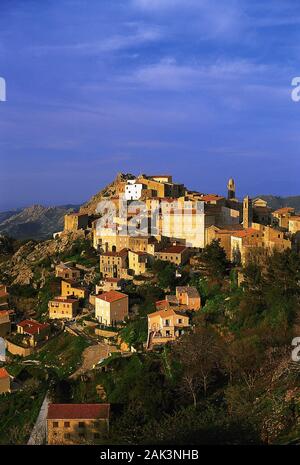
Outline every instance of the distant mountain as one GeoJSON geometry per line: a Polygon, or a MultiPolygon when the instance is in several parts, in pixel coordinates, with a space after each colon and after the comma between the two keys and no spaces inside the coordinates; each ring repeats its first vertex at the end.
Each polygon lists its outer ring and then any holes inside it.
{"type": "Polygon", "coordinates": [[[257,197],[259,197],[267,201],[269,207],[270,206],[274,210],[285,207],[291,207],[295,208],[296,212],[296,213],[300,213],[300,195],[298,196],[282,197],[270,195],[261,195],[257,197]]]}
{"type": "Polygon", "coordinates": [[[0,224],[12,216],[18,214],[16,213],[20,213],[21,209],[17,209],[19,210],[14,210],[10,211],[0,212],[0,224]]]}
{"type": "Polygon", "coordinates": [[[53,233],[63,229],[64,221],[64,215],[69,212],[79,209],[80,205],[66,205],[54,207],[46,207],[39,205],[33,205],[33,206],[25,208],[21,210],[5,212],[0,212],[0,234],[10,236],[19,239],[35,239],[39,240],[46,239],[52,236],[53,233]]]}

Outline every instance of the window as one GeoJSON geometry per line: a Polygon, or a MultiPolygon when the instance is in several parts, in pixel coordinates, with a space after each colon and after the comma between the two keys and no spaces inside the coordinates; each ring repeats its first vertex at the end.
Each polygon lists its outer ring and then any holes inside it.
{"type": "Polygon", "coordinates": [[[85,423],[83,422],[79,422],[78,424],[79,428],[84,428],[85,427],[85,423]]]}
{"type": "Polygon", "coordinates": [[[64,426],[65,428],[69,428],[70,426],[70,422],[64,422],[64,426]]]}
{"type": "Polygon", "coordinates": [[[52,424],[53,428],[58,428],[59,424],[58,426],[58,422],[53,422],[52,424]]]}
{"type": "Polygon", "coordinates": [[[65,433],[64,435],[64,439],[70,439],[71,436],[70,433],[65,433]]]}

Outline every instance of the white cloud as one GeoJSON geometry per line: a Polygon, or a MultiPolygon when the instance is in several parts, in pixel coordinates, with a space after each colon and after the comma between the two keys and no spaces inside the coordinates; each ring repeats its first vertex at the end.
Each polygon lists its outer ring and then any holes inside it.
{"type": "Polygon", "coordinates": [[[193,7],[197,6],[198,7],[206,3],[206,0],[132,0],[133,5],[141,9],[150,11],[172,9],[179,7],[193,7]]]}
{"type": "Polygon", "coordinates": [[[177,91],[195,88],[199,90],[201,86],[217,84],[221,85],[223,81],[242,79],[240,78],[259,74],[262,75],[269,67],[245,61],[220,61],[210,65],[190,64],[179,64],[172,58],[166,58],[157,63],[137,69],[132,75],[121,78],[121,81],[139,85],[158,90],[169,90],[177,91]]]}
{"type": "Polygon", "coordinates": [[[86,55],[93,55],[95,54],[112,52],[138,46],[144,43],[158,41],[162,36],[162,32],[160,28],[155,26],[146,26],[142,24],[130,23],[126,24],[132,29],[132,25],[137,29],[133,32],[113,35],[111,37],[107,37],[100,40],[84,42],[84,41],[71,44],[47,45],[34,46],[33,50],[39,53],[63,52],[72,53],[76,53],[86,55]]]}

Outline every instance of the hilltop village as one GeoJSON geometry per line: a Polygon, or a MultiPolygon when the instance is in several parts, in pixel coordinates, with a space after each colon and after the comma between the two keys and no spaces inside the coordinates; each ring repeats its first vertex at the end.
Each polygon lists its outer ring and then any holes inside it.
{"type": "MultiPolygon", "coordinates": [[[[235,353],[229,362],[209,358],[208,347],[216,347],[215,354],[221,351],[222,344],[228,346],[242,336],[254,337],[250,330],[265,324],[270,332],[268,342],[274,337],[276,347],[284,346],[295,329],[295,320],[274,310],[275,306],[268,296],[264,302],[259,285],[265,279],[275,279],[276,272],[270,277],[272,267],[299,271],[300,217],[293,208],[282,208],[274,212],[262,198],[238,199],[234,179],[229,179],[227,186],[227,196],[191,191],[182,184],[175,183],[170,175],[118,175],[114,182],[75,212],[65,214],[63,231],[58,231],[47,241],[30,241],[19,244],[7,237],[8,245],[0,264],[0,412],[6,419],[6,430],[0,428],[0,442],[9,443],[88,444],[108,443],[121,435],[123,442],[137,442],[152,435],[144,429],[153,421],[159,422],[152,410],[165,409],[165,415],[179,415],[177,403],[188,409],[190,405],[197,407],[199,398],[205,398],[216,382],[219,390],[226,377],[235,378],[251,391],[257,373],[243,371],[235,353]],[[139,394],[144,384],[161,393],[158,405],[145,408],[139,394]],[[6,409],[9,404],[20,411],[16,420],[11,417],[6,409]],[[42,404],[46,413],[43,419],[37,420],[42,404]],[[246,306],[243,300],[248,293],[253,292],[246,306]],[[198,352],[195,347],[200,339],[203,344],[198,352]],[[255,306],[258,298],[259,302],[249,317],[251,305],[255,306]],[[129,431],[126,425],[125,417],[131,421],[129,431]],[[190,364],[193,359],[197,360],[197,367],[190,364]],[[211,334],[202,333],[209,326],[211,334]],[[136,434],[133,425],[141,429],[136,434]],[[235,313],[235,305],[242,309],[235,313]],[[268,315],[263,314],[270,307],[268,315]]],[[[276,432],[263,429],[258,442],[271,441],[288,426],[284,423],[276,432]]],[[[255,370],[260,372],[261,354],[255,354],[256,343],[252,338],[250,346],[255,370]]],[[[230,384],[232,391],[226,391],[226,401],[234,411],[234,384],[230,384]]],[[[296,281],[296,296],[290,306],[299,304],[299,281],[296,281]]],[[[243,391],[248,408],[252,401],[248,391],[243,391]]]]}

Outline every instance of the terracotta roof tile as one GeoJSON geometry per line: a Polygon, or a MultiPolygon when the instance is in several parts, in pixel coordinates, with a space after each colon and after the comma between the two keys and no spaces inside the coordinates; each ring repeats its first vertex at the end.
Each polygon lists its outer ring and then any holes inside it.
{"type": "Polygon", "coordinates": [[[0,368],[0,379],[3,379],[9,377],[9,374],[5,368],[0,368]]]}
{"type": "Polygon", "coordinates": [[[18,323],[18,326],[22,327],[25,333],[32,334],[32,335],[36,334],[40,333],[38,332],[49,327],[49,324],[47,323],[40,323],[34,320],[23,320],[22,322],[18,323]]]}
{"type": "Polygon", "coordinates": [[[126,297],[128,297],[127,294],[122,293],[114,290],[110,290],[110,291],[102,293],[102,294],[96,296],[96,298],[106,301],[110,303],[114,302],[115,301],[120,300],[126,297]]]}
{"type": "Polygon", "coordinates": [[[186,246],[180,245],[173,245],[175,246],[171,246],[164,249],[157,253],[163,254],[166,253],[173,253],[175,254],[184,252],[187,248],[186,246]]]}
{"type": "Polygon", "coordinates": [[[296,210],[294,208],[290,207],[284,207],[279,209],[278,209],[273,212],[273,213],[278,214],[292,213],[296,210]]]}
{"type": "Polygon", "coordinates": [[[59,420],[60,419],[108,419],[110,410],[110,404],[49,404],[48,411],[47,419],[59,420]]]}

